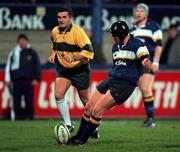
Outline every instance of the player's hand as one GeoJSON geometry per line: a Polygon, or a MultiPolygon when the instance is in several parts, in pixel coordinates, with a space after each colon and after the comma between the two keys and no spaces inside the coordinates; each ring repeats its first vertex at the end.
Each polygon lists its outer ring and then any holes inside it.
{"type": "Polygon", "coordinates": [[[153,64],[152,63],[151,70],[155,73],[157,73],[159,70],[159,65],[153,64]]]}
{"type": "Polygon", "coordinates": [[[70,63],[74,61],[73,55],[69,54],[64,54],[63,58],[64,58],[65,61],[70,63]]]}
{"type": "Polygon", "coordinates": [[[88,61],[88,59],[80,54],[77,54],[73,56],[75,61],[79,61],[84,64],[86,64],[88,61]]]}
{"type": "Polygon", "coordinates": [[[55,53],[52,53],[48,59],[48,60],[50,63],[54,63],[55,59],[55,53]]]}
{"type": "Polygon", "coordinates": [[[147,58],[145,58],[142,62],[142,64],[145,68],[150,69],[152,68],[152,64],[150,60],[147,58]]]}

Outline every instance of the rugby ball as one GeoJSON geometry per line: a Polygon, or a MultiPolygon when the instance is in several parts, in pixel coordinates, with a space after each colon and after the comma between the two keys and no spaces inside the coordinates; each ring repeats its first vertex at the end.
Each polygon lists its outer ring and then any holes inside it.
{"type": "Polygon", "coordinates": [[[55,125],[54,130],[55,137],[58,143],[61,144],[66,144],[68,141],[70,137],[70,133],[67,127],[66,126],[66,125],[59,123],[55,125]]]}

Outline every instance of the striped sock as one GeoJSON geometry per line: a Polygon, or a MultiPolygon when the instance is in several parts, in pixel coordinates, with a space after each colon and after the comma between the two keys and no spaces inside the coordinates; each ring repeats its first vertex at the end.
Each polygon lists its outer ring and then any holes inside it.
{"type": "Polygon", "coordinates": [[[93,116],[91,116],[89,122],[86,126],[86,127],[83,132],[80,138],[79,139],[83,141],[85,143],[88,139],[94,132],[96,129],[100,124],[100,122],[101,118],[97,118],[93,116]]]}
{"type": "Polygon", "coordinates": [[[86,127],[86,126],[88,123],[90,119],[90,116],[89,116],[84,113],[81,119],[79,128],[76,135],[75,134],[74,138],[79,138],[86,127]]]}
{"type": "Polygon", "coordinates": [[[147,118],[150,119],[148,118],[153,118],[154,116],[154,101],[153,96],[148,96],[150,97],[144,97],[144,105],[146,110],[147,118]]]}

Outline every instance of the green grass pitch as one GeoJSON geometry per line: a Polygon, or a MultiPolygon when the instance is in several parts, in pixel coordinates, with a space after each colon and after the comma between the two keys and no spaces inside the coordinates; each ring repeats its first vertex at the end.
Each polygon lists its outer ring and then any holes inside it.
{"type": "MultiPolygon", "coordinates": [[[[58,145],[55,139],[53,129],[58,120],[46,120],[24,121],[15,121],[15,122],[0,120],[0,152],[77,152],[127,152],[180,152],[180,120],[156,120],[157,127],[153,128],[148,128],[142,127],[142,120],[110,120],[104,119],[100,127],[100,133],[101,137],[98,139],[90,139],[87,144],[80,147],[76,147],[68,145],[58,145]]],[[[79,120],[72,121],[78,129],[79,120]]]]}

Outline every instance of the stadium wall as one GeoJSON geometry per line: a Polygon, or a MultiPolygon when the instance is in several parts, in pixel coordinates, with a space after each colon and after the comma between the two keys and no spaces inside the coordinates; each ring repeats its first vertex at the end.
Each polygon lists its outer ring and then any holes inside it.
{"type": "MultiPolygon", "coordinates": [[[[8,4],[0,4],[0,35],[7,35],[0,37],[1,48],[0,49],[0,64],[4,64],[6,62],[7,56],[10,51],[16,43],[16,38],[17,34],[23,32],[30,36],[30,38],[32,45],[38,52],[41,56],[41,63],[45,63],[49,52],[48,48],[50,47],[50,32],[55,25],[57,25],[56,13],[56,9],[63,4],[56,4],[52,5],[48,4],[37,4],[39,5],[31,4],[8,4]]],[[[94,6],[89,4],[84,5],[76,4],[69,5],[73,8],[74,14],[74,23],[77,24],[86,30],[93,30],[92,34],[97,33],[96,29],[103,29],[98,31],[99,33],[94,35],[97,36],[97,39],[92,36],[96,41],[102,38],[98,38],[101,35],[103,35],[102,39],[101,44],[104,57],[105,55],[106,63],[108,64],[112,63],[111,54],[111,45],[112,41],[109,32],[109,28],[111,24],[115,21],[120,20],[125,20],[130,26],[133,21],[132,11],[133,5],[119,5],[101,4],[99,9],[94,9],[93,10],[94,6]],[[101,20],[96,19],[97,13],[101,14],[101,20]],[[95,28],[91,27],[96,24],[95,28]],[[91,23],[97,21],[93,24],[91,23]]],[[[171,7],[167,5],[150,5],[150,17],[158,22],[161,26],[162,30],[166,30],[172,22],[180,21],[180,6],[176,5],[171,5],[171,7]]]]}
{"type": "MultiPolygon", "coordinates": [[[[153,90],[155,97],[155,109],[156,117],[161,117],[165,118],[169,117],[176,118],[180,118],[180,71],[162,71],[157,74],[153,88],[153,90]]],[[[35,95],[34,105],[35,109],[35,118],[55,118],[59,117],[59,113],[57,109],[56,104],[54,97],[54,85],[55,75],[56,75],[54,70],[43,70],[42,75],[42,79],[40,83],[36,86],[34,91],[35,95]]],[[[145,113],[143,106],[142,98],[141,93],[138,88],[134,92],[130,99],[123,104],[106,112],[104,116],[107,118],[127,118],[144,117],[145,113]]],[[[4,81],[4,73],[3,69],[0,73],[0,118],[6,118],[10,116],[12,99],[10,95],[7,87],[4,81]]],[[[83,106],[74,87],[71,87],[68,91],[65,98],[69,104],[70,110],[71,115],[73,118],[82,116],[83,110],[83,106]]],[[[92,95],[93,94],[96,84],[107,76],[107,70],[93,70],[92,75],[90,91],[92,95]]]]}

